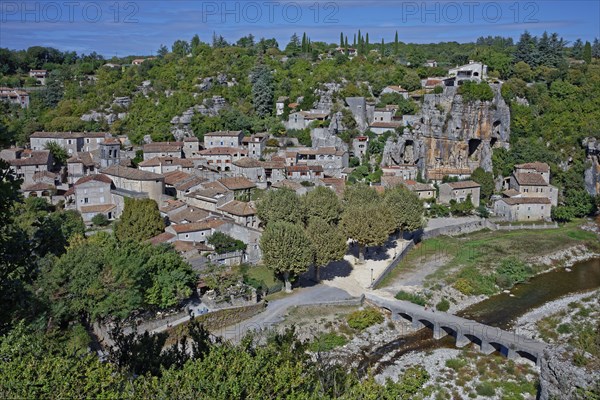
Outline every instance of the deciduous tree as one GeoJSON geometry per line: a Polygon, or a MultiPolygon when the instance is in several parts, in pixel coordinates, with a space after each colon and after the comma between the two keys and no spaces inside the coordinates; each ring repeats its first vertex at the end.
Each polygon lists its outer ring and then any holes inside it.
{"type": "Polygon", "coordinates": [[[272,269],[278,274],[282,275],[285,283],[286,291],[291,292],[291,279],[307,270],[309,266],[313,261],[313,251],[312,246],[301,225],[283,221],[279,221],[268,224],[260,239],[260,245],[263,255],[263,263],[272,269]]]}
{"type": "Polygon", "coordinates": [[[119,241],[124,242],[132,241],[140,243],[164,231],[164,222],[159,213],[158,206],[154,200],[150,199],[141,199],[139,200],[126,198],[123,212],[120,219],[116,224],[115,229],[115,235],[119,241]]]}
{"type": "Polygon", "coordinates": [[[308,221],[307,234],[312,244],[314,252],[315,281],[320,282],[320,268],[325,266],[331,262],[342,259],[346,253],[347,249],[347,239],[341,230],[337,227],[318,217],[314,217],[308,221]]]}

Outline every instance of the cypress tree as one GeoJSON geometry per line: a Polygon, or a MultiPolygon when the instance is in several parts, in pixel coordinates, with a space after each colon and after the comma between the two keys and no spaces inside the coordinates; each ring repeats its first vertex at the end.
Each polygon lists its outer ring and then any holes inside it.
{"type": "Polygon", "coordinates": [[[344,47],[344,36],[342,31],[340,34],[340,47],[344,47]]]}
{"type": "Polygon", "coordinates": [[[399,46],[398,31],[396,31],[395,36],[394,47],[394,51],[397,56],[399,53],[399,46]]]}
{"type": "Polygon", "coordinates": [[[588,64],[590,64],[592,60],[592,50],[591,43],[588,41],[586,41],[583,51],[583,60],[588,64]]]}
{"type": "Polygon", "coordinates": [[[385,45],[383,37],[381,40],[381,56],[383,57],[385,54],[385,45]]]}

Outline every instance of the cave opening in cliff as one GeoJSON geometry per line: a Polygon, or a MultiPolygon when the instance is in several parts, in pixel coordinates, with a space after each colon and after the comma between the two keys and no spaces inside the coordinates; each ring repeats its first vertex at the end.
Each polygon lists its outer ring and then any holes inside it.
{"type": "Polygon", "coordinates": [[[414,144],[413,140],[406,140],[403,154],[401,155],[404,164],[413,164],[414,162],[414,144]]]}
{"type": "Polygon", "coordinates": [[[494,147],[498,141],[498,140],[499,139],[492,137],[490,141],[490,148],[494,148],[494,147]]]}
{"type": "Polygon", "coordinates": [[[482,141],[479,139],[470,139],[468,143],[469,149],[468,157],[469,156],[470,157],[474,155],[474,153],[476,153],[480,146],[482,141]]]}
{"type": "Polygon", "coordinates": [[[497,120],[493,123],[493,132],[494,134],[498,134],[500,133],[501,121],[497,120]]]}

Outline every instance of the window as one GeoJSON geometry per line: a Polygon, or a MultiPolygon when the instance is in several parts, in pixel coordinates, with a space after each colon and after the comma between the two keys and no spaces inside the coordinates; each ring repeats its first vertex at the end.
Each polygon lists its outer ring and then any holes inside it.
{"type": "Polygon", "coordinates": [[[88,204],[88,198],[84,198],[84,204],[88,204]]]}
{"type": "Polygon", "coordinates": [[[185,234],[185,238],[189,238],[189,234],[185,234]]]}

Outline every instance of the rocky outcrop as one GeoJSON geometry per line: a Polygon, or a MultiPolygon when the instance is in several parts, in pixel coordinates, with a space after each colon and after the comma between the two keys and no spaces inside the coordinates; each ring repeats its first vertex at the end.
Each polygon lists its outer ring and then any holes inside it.
{"type": "Polygon", "coordinates": [[[178,116],[173,117],[170,122],[172,124],[171,131],[175,139],[179,141],[186,137],[190,137],[194,136],[191,125],[193,117],[196,113],[207,116],[215,116],[228,105],[226,101],[222,96],[213,96],[212,98],[203,100],[203,104],[191,107],[178,116]]]}
{"type": "Polygon", "coordinates": [[[578,367],[572,364],[570,358],[574,350],[561,346],[550,346],[544,350],[544,354],[540,362],[540,384],[541,390],[539,399],[543,400],[560,399],[588,399],[591,391],[595,391],[596,394],[600,393],[600,384],[598,378],[600,371],[590,371],[584,367],[578,367]]]}
{"type": "Polygon", "coordinates": [[[404,134],[397,141],[389,140],[384,151],[383,163],[388,165],[415,164],[431,178],[442,174],[468,174],[479,166],[488,171],[492,171],[492,149],[498,147],[508,147],[510,132],[510,111],[500,94],[500,86],[494,85],[495,98],[491,101],[464,102],[461,95],[456,95],[456,88],[452,87],[445,88],[444,94],[429,94],[425,95],[421,111],[410,120],[404,134]]]}
{"type": "Polygon", "coordinates": [[[311,130],[311,140],[313,148],[326,147],[334,147],[340,150],[348,150],[347,144],[343,142],[343,140],[334,134],[327,128],[315,128],[311,130]]]}
{"type": "Polygon", "coordinates": [[[587,192],[593,196],[600,195],[600,140],[591,137],[583,139],[583,145],[586,150],[586,153],[589,165],[585,172],[584,179],[585,177],[585,185],[587,192]]]}
{"type": "Polygon", "coordinates": [[[321,85],[321,87],[315,90],[315,95],[319,100],[316,106],[316,108],[320,110],[324,110],[328,112],[332,109],[336,93],[340,91],[341,85],[337,83],[326,83],[321,85]]]}

